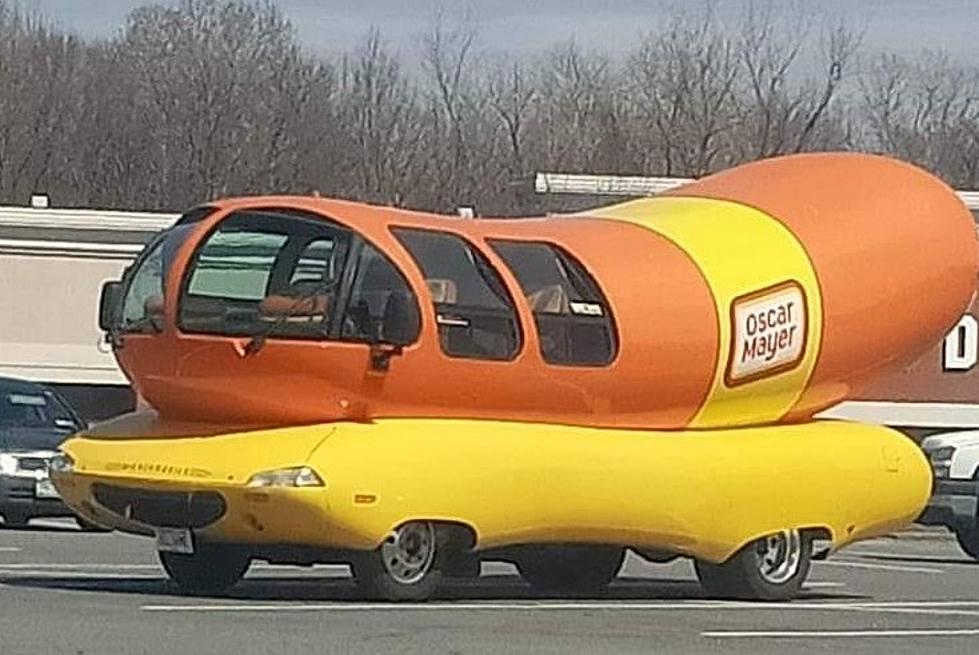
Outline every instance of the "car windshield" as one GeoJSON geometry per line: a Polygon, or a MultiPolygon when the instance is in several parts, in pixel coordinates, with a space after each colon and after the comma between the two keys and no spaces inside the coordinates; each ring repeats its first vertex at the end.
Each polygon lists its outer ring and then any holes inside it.
{"type": "Polygon", "coordinates": [[[81,427],[69,409],[50,392],[19,391],[0,391],[0,441],[5,448],[49,448],[57,446],[66,434],[81,427]]]}
{"type": "Polygon", "coordinates": [[[194,222],[178,225],[163,232],[151,243],[137,261],[135,270],[131,271],[122,308],[121,325],[122,331],[151,333],[160,331],[162,325],[164,306],[164,292],[166,284],[166,275],[177,251],[196,226],[194,222]]]}

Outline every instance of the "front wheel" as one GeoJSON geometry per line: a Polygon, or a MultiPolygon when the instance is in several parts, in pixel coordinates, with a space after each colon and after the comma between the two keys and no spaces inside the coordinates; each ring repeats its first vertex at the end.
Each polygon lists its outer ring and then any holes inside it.
{"type": "Polygon", "coordinates": [[[425,521],[411,521],[395,529],[378,549],[360,555],[350,563],[356,583],[373,598],[391,601],[422,601],[431,598],[441,581],[441,573],[438,566],[438,546],[436,530],[433,523],[425,521]]]}
{"type": "Polygon", "coordinates": [[[750,543],[726,562],[717,564],[700,561],[695,562],[696,573],[705,591],[712,597],[750,600],[773,601],[789,600],[797,595],[810,570],[812,551],[812,540],[798,530],[785,530],[750,543]]]}
{"type": "Polygon", "coordinates": [[[957,526],[954,530],[955,535],[959,545],[964,552],[973,558],[979,560],[979,528],[975,523],[967,527],[957,526]]]}
{"type": "Polygon", "coordinates": [[[566,546],[542,546],[528,548],[514,559],[521,576],[538,592],[575,596],[596,595],[602,594],[617,574],[623,563],[625,550],[620,547],[570,545],[566,546]]]}
{"type": "Polygon", "coordinates": [[[241,549],[234,546],[199,544],[194,554],[187,554],[161,551],[158,553],[160,561],[169,578],[175,582],[183,592],[193,595],[214,594],[226,591],[239,582],[246,573],[250,565],[250,557],[241,549]]]}

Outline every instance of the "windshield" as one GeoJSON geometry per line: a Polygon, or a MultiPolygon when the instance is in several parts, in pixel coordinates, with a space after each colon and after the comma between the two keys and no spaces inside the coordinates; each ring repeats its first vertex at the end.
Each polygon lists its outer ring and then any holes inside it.
{"type": "Polygon", "coordinates": [[[142,332],[146,333],[159,332],[162,328],[164,313],[164,292],[166,284],[166,275],[177,251],[195,227],[194,223],[178,225],[160,234],[147,248],[134,265],[134,270],[130,271],[122,308],[121,327],[122,332],[142,332]]]}
{"type": "Polygon", "coordinates": [[[56,447],[66,434],[82,427],[69,408],[53,394],[44,392],[0,391],[0,442],[4,447],[21,449],[26,448],[42,449],[56,447]]]}

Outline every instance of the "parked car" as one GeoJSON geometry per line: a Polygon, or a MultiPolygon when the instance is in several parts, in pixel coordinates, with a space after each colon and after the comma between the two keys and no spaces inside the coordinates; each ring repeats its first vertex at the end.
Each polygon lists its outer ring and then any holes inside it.
{"type": "Polygon", "coordinates": [[[926,525],[941,525],[950,529],[955,535],[962,550],[973,558],[979,560],[979,487],[979,429],[931,435],[922,441],[922,447],[930,459],[934,477],[933,493],[925,511],[917,522],[926,525]]]}
{"type": "Polygon", "coordinates": [[[17,379],[0,377],[0,513],[7,528],[25,527],[30,519],[45,517],[74,517],[82,529],[99,529],[94,525],[76,516],[63,502],[48,476],[49,460],[56,454],[58,445],[70,435],[86,427],[85,423],[65,400],[54,391],[42,385],[17,379]]]}

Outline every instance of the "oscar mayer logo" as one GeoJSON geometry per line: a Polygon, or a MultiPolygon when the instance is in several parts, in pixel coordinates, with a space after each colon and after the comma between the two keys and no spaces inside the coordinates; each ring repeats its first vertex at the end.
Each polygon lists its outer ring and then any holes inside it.
{"type": "Polygon", "coordinates": [[[797,282],[790,281],[736,298],[731,307],[731,342],[730,355],[724,380],[729,388],[793,369],[800,363],[804,355],[807,337],[807,308],[804,290],[797,282]]]}

